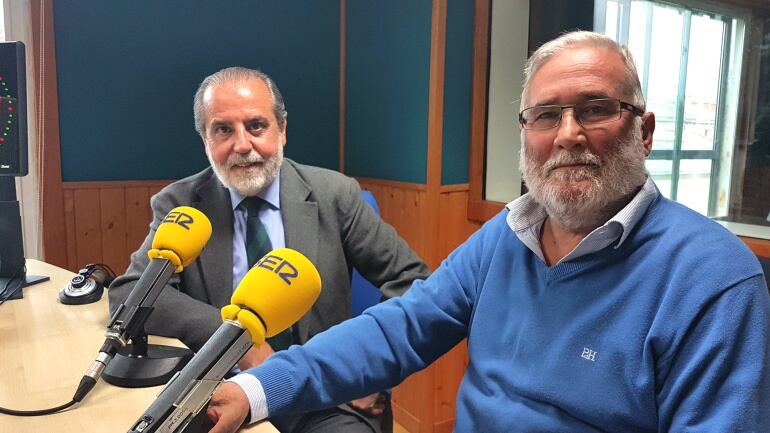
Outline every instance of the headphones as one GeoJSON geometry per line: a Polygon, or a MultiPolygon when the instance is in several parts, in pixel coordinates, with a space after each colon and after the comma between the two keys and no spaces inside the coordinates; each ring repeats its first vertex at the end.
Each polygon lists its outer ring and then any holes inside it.
{"type": "Polygon", "coordinates": [[[70,280],[59,293],[59,299],[62,304],[77,305],[92,303],[97,301],[101,298],[105,288],[115,279],[115,275],[111,268],[104,264],[99,263],[97,264],[89,264],[84,268],[79,270],[77,275],[70,280]]]}

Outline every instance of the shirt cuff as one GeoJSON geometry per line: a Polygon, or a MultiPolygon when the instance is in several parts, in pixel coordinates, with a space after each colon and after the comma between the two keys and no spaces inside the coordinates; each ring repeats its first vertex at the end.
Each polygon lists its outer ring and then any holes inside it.
{"type": "Polygon", "coordinates": [[[261,382],[254,376],[247,373],[243,373],[226,380],[235,383],[241,387],[247,396],[249,401],[251,417],[248,421],[249,424],[268,418],[268,410],[266,398],[261,382]]]}

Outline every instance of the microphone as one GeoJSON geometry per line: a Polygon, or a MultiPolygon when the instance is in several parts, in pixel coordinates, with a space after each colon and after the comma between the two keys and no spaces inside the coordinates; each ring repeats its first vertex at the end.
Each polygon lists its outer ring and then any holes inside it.
{"type": "MultiPolygon", "coordinates": [[[[112,359],[130,340],[136,345],[142,345],[146,350],[146,336],[144,332],[144,323],[153,310],[152,306],[173,273],[178,273],[194,261],[210,238],[212,230],[210,221],[203,213],[192,207],[182,206],[173,209],[166,215],[157,229],[152,242],[152,248],[148,252],[150,262],[124,302],[116,309],[107,326],[104,342],[95,360],[81,380],[73,400],[80,402],[93,387],[112,359]]],[[[110,377],[108,370],[105,374],[105,381],[110,377]]]]}
{"type": "Polygon", "coordinates": [[[321,285],[320,275],[312,263],[302,253],[286,248],[271,251],[255,263],[239,284],[231,298],[231,304],[222,308],[223,323],[187,365],[171,379],[148,409],[133,425],[128,433],[176,432],[206,432],[211,426],[204,409],[224,376],[254,344],[262,344],[266,337],[275,336],[301,318],[312,306],[320,295],[321,285]]]}

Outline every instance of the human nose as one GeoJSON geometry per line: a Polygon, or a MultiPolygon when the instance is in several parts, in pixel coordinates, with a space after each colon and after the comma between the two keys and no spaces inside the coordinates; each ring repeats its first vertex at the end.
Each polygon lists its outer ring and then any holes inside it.
{"type": "Polygon", "coordinates": [[[244,154],[250,152],[252,148],[250,141],[250,136],[244,127],[238,127],[233,135],[234,142],[233,145],[233,151],[239,153],[244,154]]]}
{"type": "Polygon", "coordinates": [[[559,147],[569,150],[577,146],[581,146],[586,144],[586,139],[585,132],[581,124],[578,122],[573,108],[569,107],[562,108],[560,125],[557,128],[557,135],[554,144],[559,147]]]}

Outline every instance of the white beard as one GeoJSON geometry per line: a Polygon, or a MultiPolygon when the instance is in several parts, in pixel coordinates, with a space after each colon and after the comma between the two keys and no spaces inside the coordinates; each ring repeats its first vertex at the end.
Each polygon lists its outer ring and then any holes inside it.
{"type": "Polygon", "coordinates": [[[225,164],[219,164],[214,161],[207,146],[206,147],[206,153],[212,168],[215,173],[224,186],[246,197],[250,197],[255,196],[273,181],[278,174],[283,161],[283,147],[279,146],[277,153],[273,156],[267,159],[263,158],[259,153],[252,149],[250,153],[246,154],[231,154],[225,164]],[[237,165],[244,166],[262,161],[262,166],[255,166],[245,170],[241,170],[233,171],[231,168],[237,165]]]}
{"type": "Polygon", "coordinates": [[[645,155],[640,128],[634,127],[627,137],[618,139],[609,149],[604,159],[586,149],[578,151],[561,151],[541,165],[535,160],[533,155],[522,146],[519,165],[524,180],[532,197],[546,209],[547,213],[566,229],[575,231],[582,229],[598,227],[610,218],[609,212],[618,212],[616,208],[621,200],[625,199],[646,181],[645,155]],[[571,163],[592,164],[583,168],[552,171],[556,166],[571,163]],[[575,183],[588,182],[588,186],[575,183]]]}

